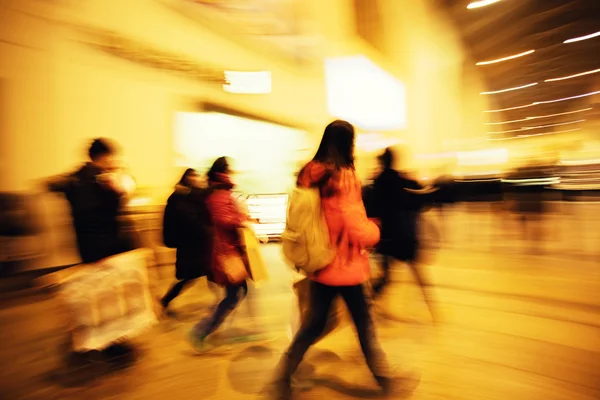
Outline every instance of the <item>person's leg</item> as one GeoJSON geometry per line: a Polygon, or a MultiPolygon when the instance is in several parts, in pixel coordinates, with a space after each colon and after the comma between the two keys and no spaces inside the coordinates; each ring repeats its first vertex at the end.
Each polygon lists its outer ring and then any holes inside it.
{"type": "Polygon", "coordinates": [[[347,306],[353,320],[364,356],[368,366],[377,381],[384,389],[388,389],[390,376],[390,370],[386,356],[379,344],[375,333],[372,319],[369,311],[364,289],[361,284],[356,286],[348,286],[340,288],[340,292],[347,306]]]}
{"type": "Polygon", "coordinates": [[[373,298],[375,299],[379,297],[383,291],[385,287],[389,284],[391,271],[390,272],[391,264],[391,257],[386,255],[381,255],[381,267],[383,274],[377,281],[373,283],[372,288],[373,298]]]}
{"type": "Polygon", "coordinates": [[[307,317],[302,319],[302,323],[300,329],[294,338],[290,346],[282,357],[277,368],[277,376],[276,378],[281,390],[290,390],[291,378],[301,362],[306,352],[309,348],[320,336],[324,331],[332,302],[338,291],[338,287],[332,287],[311,281],[310,292],[310,311],[307,317]]]}
{"type": "Polygon", "coordinates": [[[421,265],[417,262],[413,260],[414,261],[407,261],[407,265],[410,269],[417,283],[420,288],[433,320],[438,322],[439,318],[437,314],[437,310],[434,305],[433,293],[432,292],[433,286],[429,279],[424,272],[421,265]]]}
{"type": "Polygon", "coordinates": [[[202,336],[206,337],[218,329],[226,318],[237,306],[246,295],[248,291],[248,287],[246,281],[238,285],[230,286],[226,287],[226,296],[217,307],[217,308],[210,322],[202,336]]]}
{"type": "Polygon", "coordinates": [[[167,308],[172,300],[174,300],[181,292],[184,288],[188,287],[193,283],[194,279],[183,279],[174,284],[161,300],[161,305],[162,303],[163,308],[167,308]]]}

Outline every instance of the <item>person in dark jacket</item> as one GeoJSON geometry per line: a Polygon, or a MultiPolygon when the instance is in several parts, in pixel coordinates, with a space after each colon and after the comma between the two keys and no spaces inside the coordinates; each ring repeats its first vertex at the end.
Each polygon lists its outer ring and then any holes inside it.
{"type": "MultiPolygon", "coordinates": [[[[122,224],[121,220],[122,208],[128,196],[132,194],[135,189],[135,183],[131,177],[123,172],[117,160],[118,153],[116,144],[107,139],[99,138],[93,141],[88,151],[90,161],[73,173],[53,178],[47,184],[49,191],[63,193],[70,204],[78,249],[83,263],[95,263],[105,258],[132,250],[136,247],[136,243],[122,224]]],[[[124,359],[135,355],[134,349],[129,343],[121,342],[110,346],[101,353],[112,359],[124,359]]],[[[90,353],[76,355],[87,357],[90,353]]]]}
{"type": "Polygon", "coordinates": [[[165,240],[172,241],[177,250],[176,261],[176,282],[160,301],[162,306],[165,311],[171,302],[179,295],[184,288],[188,287],[197,279],[204,276],[210,276],[210,272],[213,241],[212,220],[205,201],[209,191],[201,187],[199,174],[192,168],[186,170],[167,202],[164,218],[165,240]]]}
{"type": "Polygon", "coordinates": [[[381,239],[375,250],[382,256],[382,264],[383,276],[372,285],[374,299],[379,297],[390,282],[390,268],[392,260],[402,261],[408,265],[423,292],[432,316],[434,315],[433,308],[426,291],[430,284],[418,266],[419,246],[419,233],[418,228],[419,214],[426,204],[434,201],[433,192],[425,189],[417,182],[404,174],[393,169],[394,155],[391,149],[387,148],[379,158],[383,170],[375,180],[370,190],[367,191],[369,197],[367,210],[370,217],[379,219],[381,224],[381,239]]]}
{"type": "Polygon", "coordinates": [[[117,146],[107,139],[99,138],[94,140],[89,149],[88,153],[90,161],[73,173],[51,179],[48,185],[50,191],[63,193],[70,204],[77,244],[81,258],[84,263],[93,263],[107,257],[126,252],[135,248],[135,243],[121,224],[120,219],[123,204],[126,199],[135,189],[135,183],[131,177],[122,173],[117,162],[117,146]]]}

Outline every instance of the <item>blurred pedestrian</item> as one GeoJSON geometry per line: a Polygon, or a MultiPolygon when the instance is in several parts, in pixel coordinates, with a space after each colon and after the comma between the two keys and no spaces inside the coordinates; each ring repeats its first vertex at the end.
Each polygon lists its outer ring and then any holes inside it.
{"type": "Polygon", "coordinates": [[[213,241],[213,224],[206,202],[210,189],[203,188],[201,177],[196,170],[189,168],[185,172],[175,187],[174,191],[169,198],[166,205],[163,222],[163,240],[168,247],[177,248],[175,269],[177,281],[160,301],[165,312],[172,313],[168,308],[171,302],[180,294],[182,290],[190,286],[196,279],[206,276],[211,277],[211,272],[213,241]]]}
{"type": "Polygon", "coordinates": [[[211,318],[207,321],[202,321],[195,326],[190,334],[191,344],[197,352],[204,352],[212,349],[213,345],[207,342],[206,338],[220,327],[226,318],[248,294],[248,286],[246,280],[249,279],[247,260],[239,230],[250,218],[242,212],[232,195],[234,184],[231,178],[232,172],[227,158],[221,156],[213,164],[208,173],[208,178],[210,193],[207,198],[206,204],[214,225],[214,237],[212,261],[212,275],[215,282],[225,287],[227,296],[220,302],[211,318]]]}
{"type": "Polygon", "coordinates": [[[364,356],[371,371],[380,386],[386,390],[390,389],[390,378],[386,357],[379,345],[375,335],[373,323],[368,307],[364,284],[369,278],[370,272],[367,249],[379,241],[379,229],[374,223],[368,220],[361,196],[361,186],[354,169],[354,144],[355,138],[354,127],[346,121],[334,121],[326,127],[319,149],[313,159],[300,172],[297,184],[302,187],[320,187],[321,203],[329,231],[331,242],[336,248],[336,255],[332,263],[310,276],[310,310],[293,341],[279,363],[274,387],[276,399],[291,399],[291,383],[292,377],[310,346],[321,336],[328,322],[329,311],[334,299],[338,296],[342,297],[353,319],[364,356]]]}
{"type": "MultiPolygon", "coordinates": [[[[72,173],[50,179],[47,185],[50,191],[63,193],[70,205],[76,237],[77,245],[82,261],[86,264],[98,262],[108,257],[127,252],[137,247],[131,231],[126,230],[121,219],[125,202],[134,191],[136,186],[132,177],[125,173],[118,159],[118,149],[116,144],[105,138],[96,138],[91,144],[88,151],[89,161],[72,173]]],[[[134,350],[128,343],[121,342],[113,344],[104,350],[103,354],[111,359],[129,358],[134,354],[134,350]]],[[[80,354],[84,359],[87,354],[80,354]]]]}
{"type": "Polygon", "coordinates": [[[381,239],[377,247],[377,251],[381,256],[382,277],[374,281],[372,286],[374,299],[378,298],[390,282],[391,266],[393,259],[406,263],[409,267],[422,291],[432,317],[435,315],[430,290],[431,284],[420,267],[418,261],[420,247],[419,232],[419,215],[425,205],[434,201],[435,197],[433,192],[424,188],[415,180],[411,179],[408,175],[393,169],[394,161],[394,152],[388,147],[379,158],[382,170],[374,182],[370,195],[369,217],[380,219],[381,227],[381,239]]]}
{"type": "Polygon", "coordinates": [[[51,179],[48,183],[49,190],[64,194],[70,205],[79,253],[84,263],[93,263],[105,258],[131,250],[136,247],[133,239],[124,228],[120,219],[123,206],[128,196],[134,192],[136,186],[132,177],[124,173],[118,163],[118,153],[117,146],[108,139],[98,138],[93,141],[88,151],[89,161],[75,172],[51,179]]]}

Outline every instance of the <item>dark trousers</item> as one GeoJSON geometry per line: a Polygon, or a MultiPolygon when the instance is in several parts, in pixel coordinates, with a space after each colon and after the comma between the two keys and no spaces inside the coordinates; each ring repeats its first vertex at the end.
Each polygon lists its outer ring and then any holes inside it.
{"type": "Polygon", "coordinates": [[[181,291],[186,288],[190,286],[194,283],[195,279],[183,279],[174,284],[165,295],[161,300],[161,303],[164,308],[167,308],[171,301],[180,295],[181,291]]]}
{"type": "Polygon", "coordinates": [[[381,267],[383,274],[377,281],[373,282],[372,286],[373,298],[379,297],[385,288],[389,284],[390,280],[390,275],[391,257],[386,255],[381,255],[382,258],[381,267]]]}
{"type": "Polygon", "coordinates": [[[219,328],[226,318],[246,296],[248,292],[248,287],[246,281],[238,285],[227,286],[226,291],[226,296],[220,303],[217,308],[204,332],[204,336],[207,336],[215,331],[219,328]]]}
{"type": "Polygon", "coordinates": [[[281,361],[278,369],[279,379],[289,383],[293,374],[297,369],[309,347],[320,337],[326,325],[330,308],[335,297],[341,295],[352,317],[358,336],[362,350],[368,366],[378,382],[382,385],[389,375],[387,360],[375,336],[373,322],[370,315],[365,293],[362,285],[337,287],[324,285],[311,280],[310,297],[310,305],[311,309],[308,317],[304,320],[300,329],[281,361]]]}

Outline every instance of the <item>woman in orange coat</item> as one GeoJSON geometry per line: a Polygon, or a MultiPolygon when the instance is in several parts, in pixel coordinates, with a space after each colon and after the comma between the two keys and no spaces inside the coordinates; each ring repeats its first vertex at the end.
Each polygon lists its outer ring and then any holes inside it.
{"type": "Polygon", "coordinates": [[[330,265],[315,273],[311,278],[310,298],[311,310],[310,317],[305,320],[279,365],[276,383],[277,398],[288,399],[291,395],[291,378],[309,347],[319,338],[325,327],[332,302],[337,295],[342,296],[355,324],[362,350],[368,365],[380,386],[386,391],[391,387],[386,357],[380,347],[374,334],[373,323],[369,311],[364,285],[370,279],[370,269],[367,249],[376,245],[380,238],[379,227],[368,219],[362,199],[362,189],[354,167],[354,145],[355,135],[353,126],[349,122],[337,120],[326,126],[320,146],[313,160],[302,169],[299,175],[297,185],[304,187],[320,187],[322,207],[329,230],[331,242],[337,249],[337,256],[330,265]]]}

